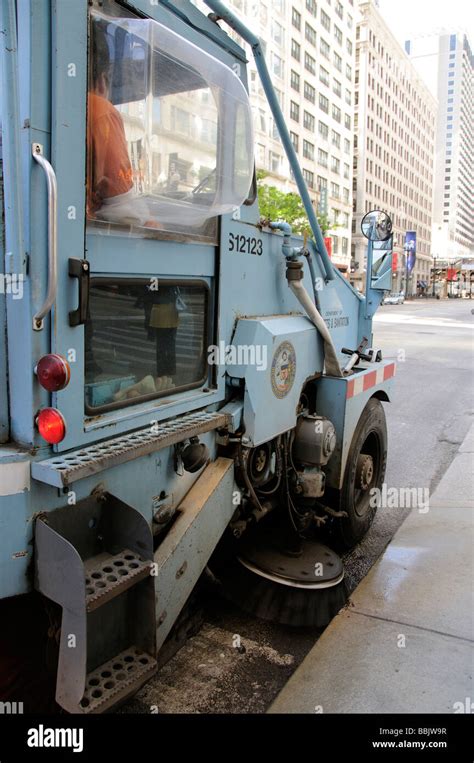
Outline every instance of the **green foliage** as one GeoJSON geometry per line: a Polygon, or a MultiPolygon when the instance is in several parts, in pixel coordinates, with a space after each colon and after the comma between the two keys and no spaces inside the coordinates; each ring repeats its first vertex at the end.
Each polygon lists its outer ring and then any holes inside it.
{"type": "MultiPolygon", "coordinates": [[[[286,193],[271,185],[266,184],[264,180],[266,173],[260,169],[257,173],[257,183],[259,206],[261,216],[265,219],[269,219],[273,221],[283,220],[289,223],[292,227],[295,233],[301,235],[307,234],[311,236],[311,231],[308,219],[300,196],[296,193],[291,192],[286,193]]],[[[324,236],[331,229],[339,226],[332,224],[328,215],[317,214],[318,221],[324,236]]]]}

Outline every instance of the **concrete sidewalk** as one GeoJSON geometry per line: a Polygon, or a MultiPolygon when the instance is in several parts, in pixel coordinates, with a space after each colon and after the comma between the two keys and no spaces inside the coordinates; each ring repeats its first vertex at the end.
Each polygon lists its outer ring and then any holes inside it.
{"type": "Polygon", "coordinates": [[[429,512],[423,513],[414,507],[381,557],[355,591],[348,606],[336,616],[269,709],[269,713],[435,713],[474,712],[474,652],[473,645],[474,567],[473,521],[474,511],[474,423],[457,454],[430,500],[429,512]]]}

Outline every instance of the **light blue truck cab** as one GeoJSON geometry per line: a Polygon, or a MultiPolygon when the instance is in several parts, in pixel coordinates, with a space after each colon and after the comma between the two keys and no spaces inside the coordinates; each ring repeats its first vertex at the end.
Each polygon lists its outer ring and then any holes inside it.
{"type": "MultiPolygon", "coordinates": [[[[383,408],[395,369],[372,346],[371,319],[390,283],[390,227],[382,212],[366,220],[369,241],[366,297],[360,296],[331,264],[256,38],[219,2],[208,2],[212,14],[206,18],[189,1],[109,0],[4,0],[2,7],[2,184],[0,327],[0,583],[1,604],[35,598],[54,607],[59,644],[55,700],[69,712],[103,712],[131,695],[155,672],[157,656],[201,575],[208,569],[233,590],[250,606],[248,579],[271,587],[296,603],[303,592],[311,602],[311,621],[324,624],[342,603],[343,569],[338,555],[319,540],[353,546],[369,528],[376,509],[371,493],[383,483],[387,446],[383,408]],[[248,97],[245,53],[223,29],[227,22],[250,44],[314,233],[306,243],[283,221],[261,221],[256,191],[251,110],[248,97]]],[[[281,608],[279,620],[293,621],[281,608]]]]}

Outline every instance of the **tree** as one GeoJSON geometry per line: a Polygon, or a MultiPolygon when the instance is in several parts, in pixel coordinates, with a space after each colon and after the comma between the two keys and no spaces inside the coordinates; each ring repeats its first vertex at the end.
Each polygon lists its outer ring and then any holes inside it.
{"type": "MultiPolygon", "coordinates": [[[[263,218],[275,221],[282,220],[289,223],[296,234],[303,235],[307,233],[310,237],[312,234],[307,215],[301,197],[296,193],[292,192],[286,193],[271,185],[264,183],[266,173],[260,169],[257,173],[257,185],[260,214],[263,218]]],[[[329,231],[340,226],[332,224],[327,214],[323,215],[317,213],[317,217],[323,236],[329,231]]]]}

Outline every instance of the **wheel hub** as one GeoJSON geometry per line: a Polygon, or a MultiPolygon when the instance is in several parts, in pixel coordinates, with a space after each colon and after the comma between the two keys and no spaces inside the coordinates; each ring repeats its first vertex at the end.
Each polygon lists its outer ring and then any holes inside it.
{"type": "Polygon", "coordinates": [[[357,461],[355,484],[358,489],[365,491],[367,491],[372,481],[374,473],[374,466],[372,456],[365,454],[360,454],[357,461]]]}

